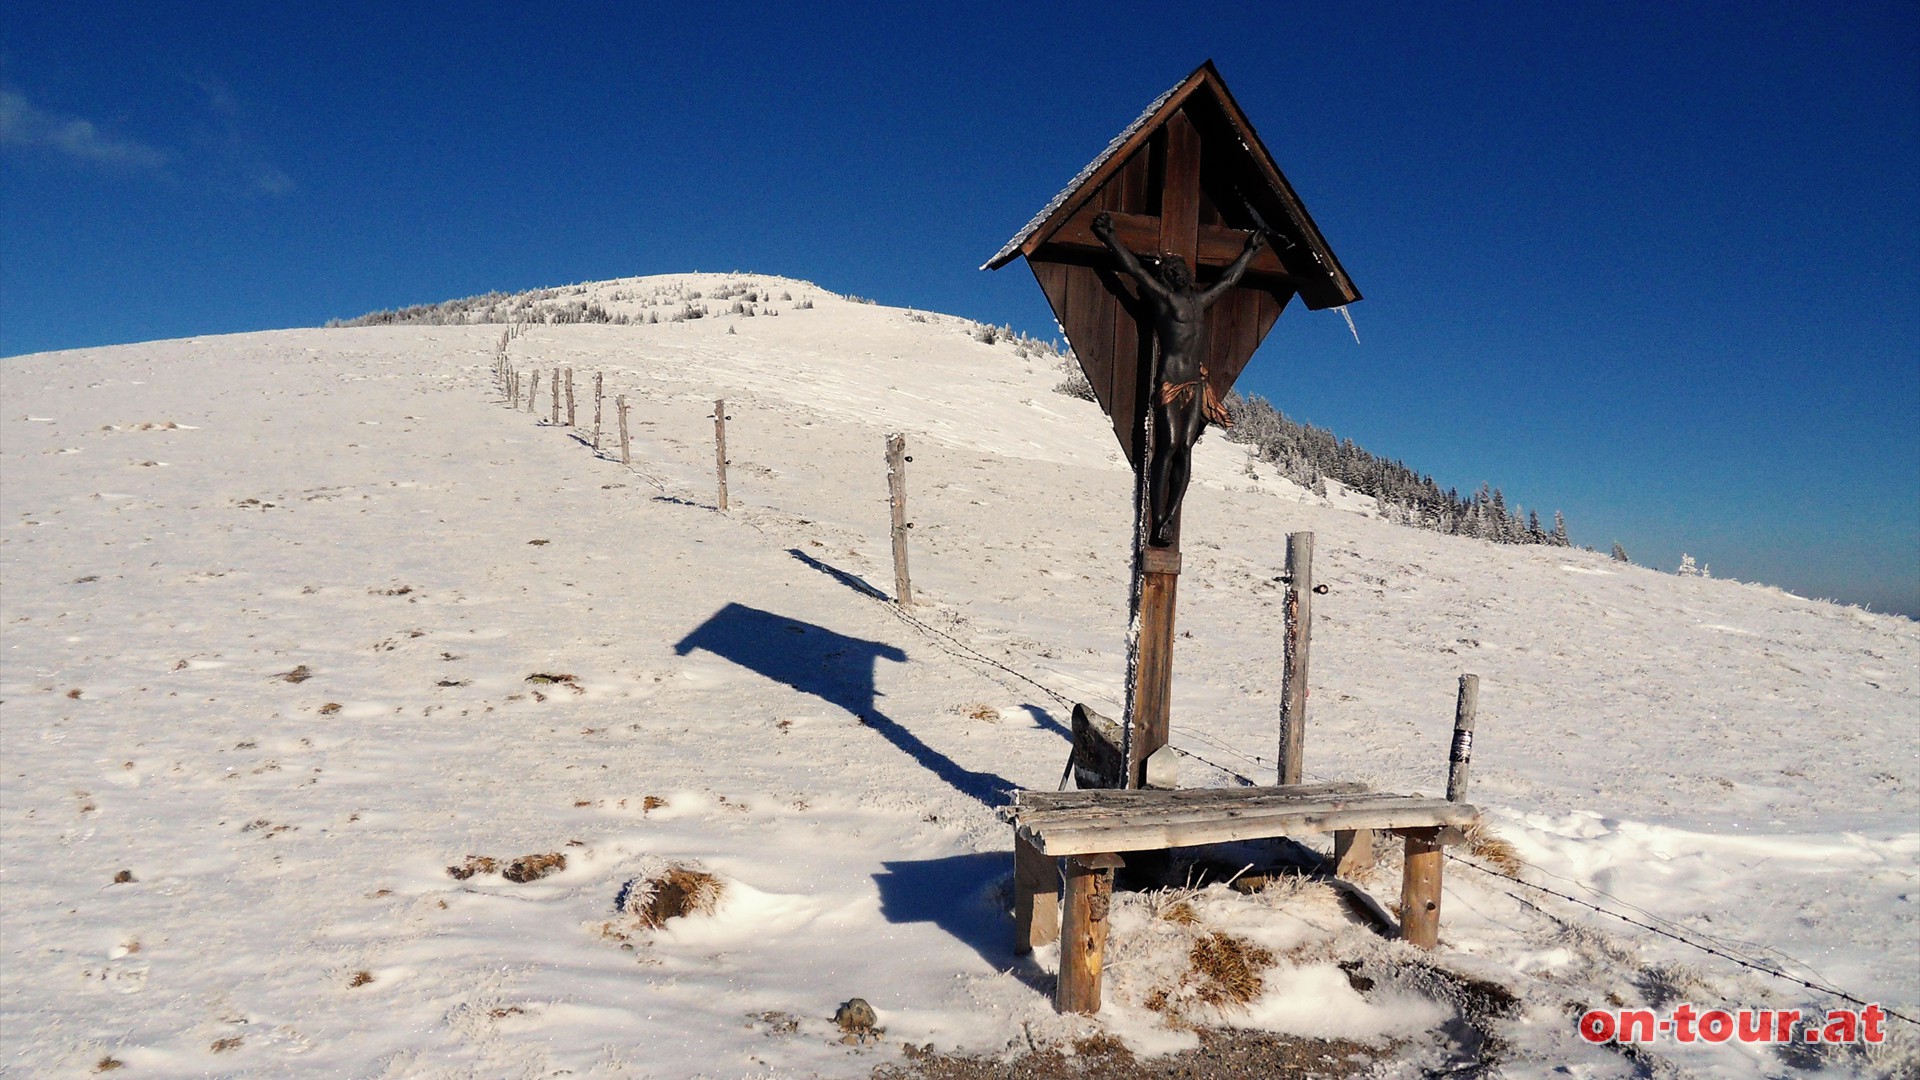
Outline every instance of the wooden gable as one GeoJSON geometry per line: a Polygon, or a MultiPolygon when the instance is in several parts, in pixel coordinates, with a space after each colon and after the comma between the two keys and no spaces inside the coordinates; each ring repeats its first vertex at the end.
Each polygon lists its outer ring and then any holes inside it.
{"type": "Polygon", "coordinates": [[[1140,256],[1175,253],[1197,269],[1197,281],[1206,286],[1239,254],[1251,230],[1262,227],[1275,237],[1236,287],[1209,309],[1203,354],[1214,391],[1224,397],[1285,306],[1297,294],[1313,310],[1350,303],[1361,297],[1209,61],[1153,103],[982,269],[995,269],[1024,255],[1130,459],[1138,465],[1140,402],[1148,398],[1153,346],[1151,328],[1136,286],[1092,233],[1091,222],[1101,211],[1112,214],[1118,240],[1140,256]]]}

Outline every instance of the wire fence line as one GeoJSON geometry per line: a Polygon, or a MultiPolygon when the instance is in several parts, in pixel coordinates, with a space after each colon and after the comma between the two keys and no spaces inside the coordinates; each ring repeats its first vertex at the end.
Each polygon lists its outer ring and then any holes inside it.
{"type": "MultiPolygon", "coordinates": [[[[1491,876],[1509,881],[1613,918],[1711,955],[1724,959],[1745,968],[1862,1006],[1874,1004],[1888,1015],[1919,1027],[1920,1020],[1831,986],[1810,981],[1692,938],[1688,935],[1635,919],[1625,914],[1607,909],[1560,891],[1528,881],[1447,851],[1447,859],[1491,876]]],[[[1501,890],[1523,904],[1541,910],[1517,894],[1501,890]]]]}
{"type": "MultiPolygon", "coordinates": [[[[1590,902],[1570,894],[1520,878],[1452,852],[1443,852],[1445,858],[1488,876],[1510,882],[1619,921],[1753,971],[1859,1006],[1876,1005],[1889,1016],[1920,1028],[1920,1019],[1869,1001],[1828,984],[1805,979],[1733,950],[1726,939],[1681,928],[1680,924],[1573,879],[1538,868],[1537,872],[1565,881],[1643,915],[1649,922],[1590,902]]],[[[1068,711],[1078,702],[972,644],[917,617],[875,590],[870,598],[884,603],[896,617],[916,629],[949,654],[993,669],[1029,685],[1068,711]]],[[[1184,731],[1210,748],[1260,768],[1278,771],[1277,759],[1247,752],[1194,727],[1184,731]]],[[[1168,744],[1178,754],[1210,767],[1246,787],[1260,786],[1255,779],[1183,746],[1168,744]]],[[[681,486],[630,463],[627,467],[662,493],[681,486]]],[[[1764,944],[1742,942],[1762,949],[1818,975],[1817,969],[1764,944]]],[[[1497,891],[1545,915],[1546,911],[1517,893],[1496,887],[1497,891]]],[[[763,535],[771,535],[756,522],[743,518],[737,519],[763,535]]],[[[603,460],[614,460],[609,454],[595,450],[603,460]]],[[[505,359],[504,343],[499,358],[505,359]]]]}

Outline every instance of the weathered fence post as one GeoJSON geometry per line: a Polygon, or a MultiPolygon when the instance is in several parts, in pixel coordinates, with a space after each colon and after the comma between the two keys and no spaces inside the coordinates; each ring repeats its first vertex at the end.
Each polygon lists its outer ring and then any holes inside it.
{"type": "Polygon", "coordinates": [[[536,369],[532,374],[530,390],[527,397],[527,411],[534,415],[540,380],[540,372],[536,369]]]}
{"type": "Polygon", "coordinates": [[[1478,677],[1474,674],[1461,674],[1459,682],[1453,737],[1450,749],[1447,792],[1446,797],[1449,801],[1461,802],[1466,799],[1470,776],[1470,762],[1477,711],[1478,677]]]}
{"type": "Polygon", "coordinates": [[[594,383],[594,421],[593,448],[597,453],[600,448],[602,432],[603,382],[603,373],[596,373],[594,383]]]}
{"type": "Polygon", "coordinates": [[[1286,573],[1284,659],[1285,666],[1279,747],[1278,781],[1282,786],[1302,783],[1303,754],[1307,717],[1310,631],[1311,619],[1313,532],[1295,532],[1288,535],[1286,573]]]}
{"type": "Polygon", "coordinates": [[[906,496],[904,466],[908,458],[905,452],[905,434],[895,433],[889,435],[886,440],[892,543],[897,605],[903,610],[912,608],[912,593],[908,569],[907,531],[910,527],[906,520],[906,496]]]}
{"type": "Polygon", "coordinates": [[[714,406],[715,437],[716,441],[715,454],[717,485],[717,508],[723,512],[729,510],[729,500],[727,480],[726,422],[727,418],[724,399],[715,399],[714,406]]]}
{"type": "Polygon", "coordinates": [[[573,373],[573,369],[569,366],[565,371],[567,425],[570,429],[576,427],[576,403],[573,373]]]}
{"type": "Polygon", "coordinates": [[[559,426],[561,411],[562,387],[561,370],[556,367],[551,374],[551,386],[550,390],[551,402],[551,408],[550,425],[559,426]]]}
{"type": "Polygon", "coordinates": [[[618,419],[620,435],[622,464],[627,465],[631,463],[628,418],[628,408],[625,395],[621,395],[616,398],[616,408],[618,419]]]}

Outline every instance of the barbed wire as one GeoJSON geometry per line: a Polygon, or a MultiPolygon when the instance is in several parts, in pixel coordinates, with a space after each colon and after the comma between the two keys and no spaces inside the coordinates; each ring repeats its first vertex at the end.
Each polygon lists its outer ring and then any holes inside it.
{"type": "Polygon", "coordinates": [[[1076,703],[1062,694],[946,632],[934,627],[903,609],[891,599],[883,601],[897,617],[931,636],[944,640],[960,650],[962,655],[969,659],[995,668],[1015,677],[1039,690],[1066,708],[1071,709],[1076,703]]]}
{"type": "MultiPolygon", "coordinates": [[[[1875,1005],[1890,1016],[1920,1027],[1920,1020],[1861,998],[1831,986],[1819,984],[1758,963],[1668,929],[1637,920],[1627,915],[1601,907],[1560,891],[1533,883],[1447,851],[1446,858],[1491,876],[1512,882],[1605,915],[1747,968],[1861,1006],[1875,1005]]],[[[1525,899],[1509,892],[1513,898],[1526,904],[1525,899]]]]}
{"type": "MultiPolygon", "coordinates": [[[[1713,934],[1691,928],[1634,904],[1605,890],[1538,866],[1529,866],[1531,871],[1557,880],[1596,896],[1602,897],[1618,906],[1634,912],[1662,926],[1714,944],[1729,951],[1737,951],[1741,948],[1772,954],[1770,958],[1776,963],[1790,963],[1804,969],[1815,978],[1824,979],[1825,975],[1812,965],[1765,944],[1713,934]]],[[[1747,958],[1757,963],[1762,961],[1748,952],[1747,958]]]]}
{"type": "MultiPolygon", "coordinates": [[[[958,649],[964,658],[993,667],[1032,686],[1070,710],[1078,704],[1070,698],[1007,664],[987,655],[978,649],[910,614],[889,600],[885,601],[897,617],[927,634],[943,640],[958,649]]],[[[1176,753],[1204,764],[1236,780],[1243,786],[1259,786],[1257,781],[1237,771],[1180,746],[1169,744],[1176,753]]],[[[1224,744],[1208,739],[1211,744],[1234,753],[1239,753],[1224,744]]]]}

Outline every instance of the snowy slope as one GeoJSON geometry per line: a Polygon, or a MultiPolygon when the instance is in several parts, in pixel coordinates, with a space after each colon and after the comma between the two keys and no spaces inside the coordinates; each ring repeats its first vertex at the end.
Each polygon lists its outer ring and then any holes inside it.
{"type": "MultiPolygon", "coordinates": [[[[972,339],[968,322],[844,300],[808,284],[761,276],[685,275],[593,284],[579,294],[632,314],[683,309],[688,292],[752,286],[791,297],[766,314],[632,325],[533,325],[508,348],[521,371],[573,367],[581,424],[591,427],[592,373],[606,375],[608,434],[596,455],[582,433],[504,408],[490,373],[500,326],[408,326],[271,332],[17,357],[0,363],[0,730],[8,766],[0,790],[0,1065],[27,1075],[86,1074],[109,1056],[137,1075],[863,1075],[909,1042],[992,1051],[1107,1025],[1146,1050],[1192,1041],[1143,1005],[1167,946],[1136,896],[1117,918],[1107,1009],[1097,1021],[1055,1018],[1046,997],[1052,955],[1016,962],[1005,915],[1006,792],[1057,783],[1069,699],[1119,711],[1130,478],[1097,407],[1053,393],[1054,362],[972,339]],[[718,910],[637,932],[614,908],[623,887],[673,861],[702,867],[727,883],[718,910]],[[873,595],[891,591],[882,438],[905,431],[919,628],[873,595]],[[469,855],[567,854],[566,870],[530,884],[446,873],[469,855]],[[711,402],[728,401],[732,512],[713,510],[711,402]],[[856,994],[879,1009],[884,1040],[847,1047],[828,1018],[856,994]],[[621,466],[612,436],[614,394],[633,405],[634,465],[621,466]]],[[[1318,534],[1310,775],[1431,793],[1441,787],[1455,675],[1482,678],[1474,794],[1536,882],[1913,1014],[1920,992],[1920,630],[1911,622],[1727,581],[1677,578],[1568,549],[1508,548],[1402,528],[1307,494],[1213,436],[1201,443],[1188,510],[1173,723],[1187,785],[1271,780],[1279,686],[1279,574],[1287,531],[1318,534]]],[[[1526,1008],[1505,1024],[1512,1072],[1632,1073],[1639,1065],[1574,1039],[1566,1002],[1693,1000],[1814,1008],[1839,1003],[1459,865],[1449,865],[1442,958],[1519,990],[1526,1008]]],[[[1413,993],[1333,994],[1337,954],[1398,955],[1349,926],[1324,888],[1286,896],[1203,892],[1207,917],[1292,956],[1251,1011],[1222,1020],[1299,1033],[1406,1040],[1382,1053],[1385,1073],[1440,1061],[1442,1006],[1413,993]]],[[[1787,1060],[1765,1049],[1655,1047],[1686,1067],[1727,1076],[1890,1068],[1915,1035],[1893,1051],[1787,1060]]],[[[1398,883],[1390,864],[1371,885],[1390,904],[1398,883]]]]}

